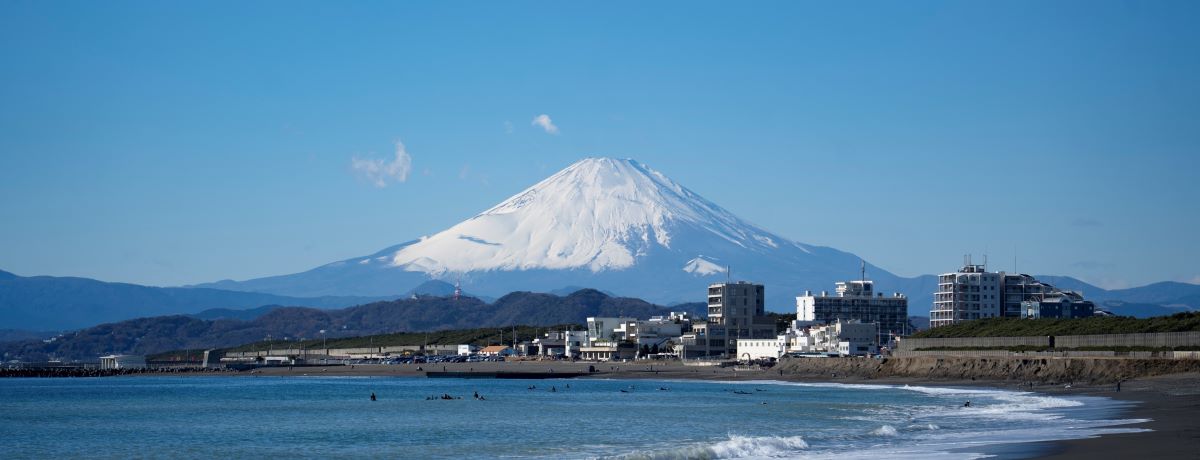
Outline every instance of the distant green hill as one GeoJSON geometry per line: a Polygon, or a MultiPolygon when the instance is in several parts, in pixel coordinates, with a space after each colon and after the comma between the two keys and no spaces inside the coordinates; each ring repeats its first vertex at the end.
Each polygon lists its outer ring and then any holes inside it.
{"type": "Polygon", "coordinates": [[[970,321],[929,329],[913,335],[914,338],[994,337],[1049,336],[1107,334],[1146,333],[1200,331],[1200,312],[1190,312],[1158,317],[1140,319],[1128,317],[1097,317],[1074,319],[1044,319],[990,318],[970,321]]]}

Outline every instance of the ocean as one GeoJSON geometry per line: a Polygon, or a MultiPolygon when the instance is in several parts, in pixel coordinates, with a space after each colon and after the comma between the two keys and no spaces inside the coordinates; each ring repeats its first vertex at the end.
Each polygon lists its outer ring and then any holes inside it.
{"type": "Polygon", "coordinates": [[[1114,420],[1125,403],[1100,397],[1064,397],[995,389],[839,384],[569,379],[559,380],[435,379],[402,377],[149,377],[58,379],[0,379],[0,458],[86,457],[91,458],[169,457],[174,458],[234,458],[283,457],[643,459],[721,458],[921,458],[978,458],[1000,447],[1141,430],[1125,426],[1138,420],[1114,420]],[[444,394],[461,399],[426,399],[444,394]]]}

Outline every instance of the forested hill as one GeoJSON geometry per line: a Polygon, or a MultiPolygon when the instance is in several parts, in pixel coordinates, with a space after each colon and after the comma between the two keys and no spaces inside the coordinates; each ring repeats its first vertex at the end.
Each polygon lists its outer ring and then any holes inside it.
{"type": "Polygon", "coordinates": [[[633,298],[611,297],[593,289],[584,289],[567,296],[525,292],[511,293],[490,304],[475,298],[424,297],[378,302],[337,310],[324,310],[295,307],[276,308],[252,320],[222,319],[209,320],[181,315],[143,318],[101,325],[66,334],[48,343],[41,340],[0,343],[0,351],[6,359],[38,360],[53,357],[61,359],[91,361],[106,353],[150,354],[172,350],[229,347],[269,338],[318,338],[322,329],[330,338],[401,332],[414,332],[519,325],[538,326],[585,322],[588,316],[620,316],[646,318],[674,311],[704,314],[704,303],[684,304],[666,308],[633,298]]]}

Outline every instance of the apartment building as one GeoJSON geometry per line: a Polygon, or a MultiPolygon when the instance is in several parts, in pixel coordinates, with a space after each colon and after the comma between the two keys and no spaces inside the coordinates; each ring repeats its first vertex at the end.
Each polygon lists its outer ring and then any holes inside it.
{"type": "Polygon", "coordinates": [[[804,295],[796,297],[797,311],[797,320],[804,322],[827,323],[855,320],[865,323],[878,323],[878,336],[876,345],[888,345],[890,336],[910,334],[907,315],[908,298],[899,292],[885,297],[883,293],[875,293],[873,281],[867,280],[836,282],[835,295],[830,295],[823,290],[818,296],[809,291],[805,291],[804,295]]]}
{"type": "Polygon", "coordinates": [[[938,327],[962,321],[996,317],[1022,317],[1027,310],[1021,305],[1025,302],[1040,302],[1048,297],[1060,295],[1064,292],[1047,283],[1041,282],[1026,274],[1010,274],[1003,272],[988,272],[985,265],[971,264],[969,256],[962,267],[956,272],[939,275],[938,286],[930,313],[930,327],[938,327]]]}

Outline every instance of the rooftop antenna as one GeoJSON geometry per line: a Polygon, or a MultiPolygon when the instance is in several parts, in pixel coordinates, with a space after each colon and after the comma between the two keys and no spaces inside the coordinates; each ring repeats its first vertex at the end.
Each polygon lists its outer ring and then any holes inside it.
{"type": "Polygon", "coordinates": [[[986,271],[986,269],[988,261],[988,256],[985,252],[984,256],[984,260],[983,265],[984,271],[986,271]]]}
{"type": "Polygon", "coordinates": [[[726,270],[727,278],[727,282],[731,282],[731,267],[727,265],[726,270]]]}
{"type": "Polygon", "coordinates": [[[865,285],[865,260],[861,259],[860,258],[861,270],[861,280],[865,285]]]}

